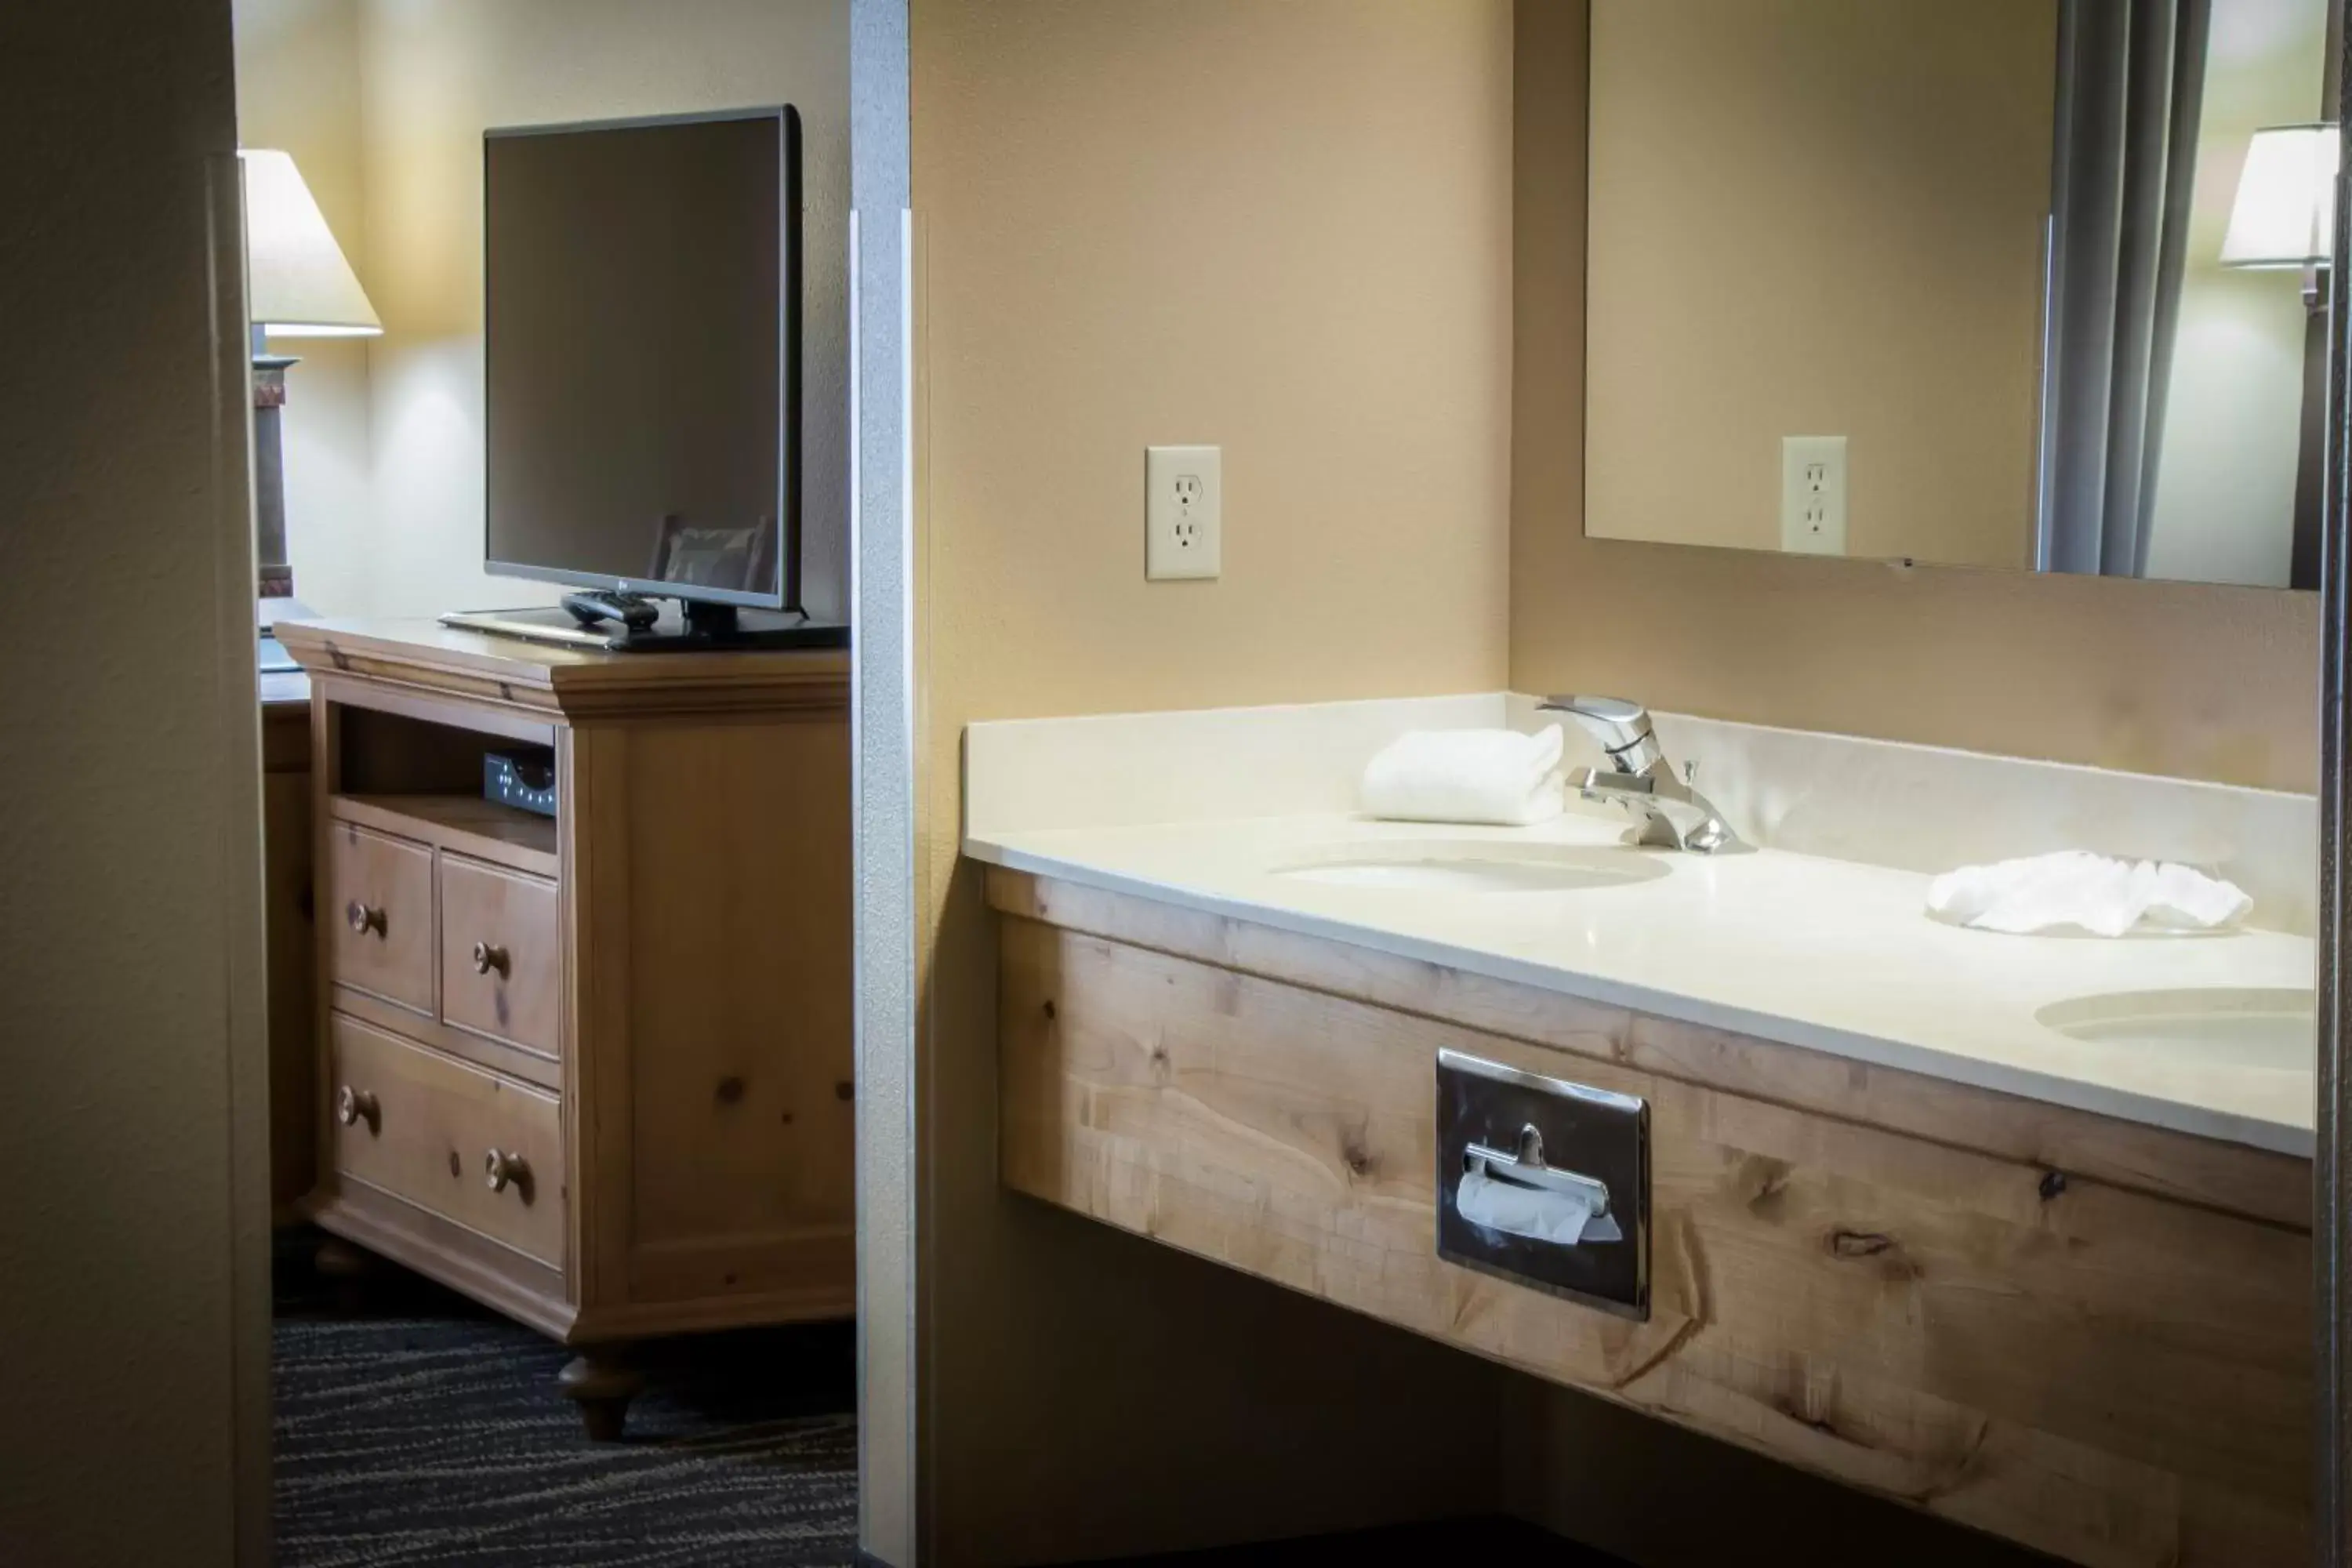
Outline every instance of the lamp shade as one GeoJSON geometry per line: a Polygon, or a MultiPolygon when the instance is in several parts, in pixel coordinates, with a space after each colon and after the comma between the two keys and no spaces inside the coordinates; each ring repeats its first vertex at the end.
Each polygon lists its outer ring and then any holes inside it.
{"type": "Polygon", "coordinates": [[[275,336],[357,336],[381,333],[382,323],[290,156],[280,150],[247,150],[240,153],[245,167],[246,220],[250,317],[266,333],[275,336]]]}
{"type": "Polygon", "coordinates": [[[2335,221],[2335,190],[2341,152],[2338,132],[2335,125],[2313,124],[2263,129],[2255,132],[2249,145],[2221,253],[2222,265],[2236,268],[2298,268],[2328,263],[2332,255],[2335,221]]]}

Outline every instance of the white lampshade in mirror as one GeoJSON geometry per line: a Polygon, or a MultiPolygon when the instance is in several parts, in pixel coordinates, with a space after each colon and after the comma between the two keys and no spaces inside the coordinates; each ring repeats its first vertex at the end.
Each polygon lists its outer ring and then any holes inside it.
{"type": "Polygon", "coordinates": [[[2268,128],[2256,132],[2251,140],[2220,259],[2226,268],[2285,268],[2327,264],[2331,258],[2335,220],[2335,189],[2341,147],[2336,127],[2326,123],[2268,128]]]}
{"type": "Polygon", "coordinates": [[[366,336],[382,332],[381,321],[289,154],[281,151],[253,149],[239,153],[245,167],[246,215],[250,319],[268,335],[282,337],[366,336]]]}

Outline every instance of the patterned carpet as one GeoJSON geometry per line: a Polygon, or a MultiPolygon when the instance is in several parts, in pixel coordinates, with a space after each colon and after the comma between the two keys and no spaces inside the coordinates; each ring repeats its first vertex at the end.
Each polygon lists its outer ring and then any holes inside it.
{"type": "Polygon", "coordinates": [[[704,1336],[646,1347],[647,1392],[632,1405],[624,1443],[592,1444],[553,1380],[569,1353],[537,1335],[388,1265],[348,1300],[311,1272],[312,1237],[295,1232],[279,1243],[274,1353],[278,1561],[290,1568],[815,1568],[855,1562],[856,1443],[853,1342],[846,1325],[704,1336]]]}
{"type": "MultiPolygon", "coordinates": [[[[855,1563],[856,1454],[854,1341],[846,1324],[701,1336],[643,1347],[647,1392],[632,1404],[625,1442],[592,1444],[554,1380],[570,1353],[539,1336],[387,1262],[354,1289],[322,1280],[311,1267],[318,1232],[282,1232],[277,1247],[274,1357],[278,1563],[291,1568],[823,1568],[855,1563]]],[[[1352,1568],[1370,1563],[1492,1562],[1552,1568],[1625,1568],[1510,1521],[1470,1521],[1131,1561],[1117,1568],[1352,1568]]]]}

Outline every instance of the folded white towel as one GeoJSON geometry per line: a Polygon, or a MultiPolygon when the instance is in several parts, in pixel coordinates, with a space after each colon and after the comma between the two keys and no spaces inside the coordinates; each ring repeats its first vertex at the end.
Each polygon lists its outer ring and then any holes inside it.
{"type": "Polygon", "coordinates": [[[1583,1242],[1617,1243],[1624,1238],[1612,1214],[1594,1215],[1592,1203],[1580,1195],[1495,1180],[1481,1168],[1465,1172],[1457,1186],[1454,1204],[1463,1218],[1482,1228],[1570,1247],[1583,1242]]]}
{"type": "Polygon", "coordinates": [[[2212,930],[2235,924],[2251,910],[2252,898],[2236,886],[2179,864],[2124,860],[2084,851],[2061,852],[1957,869],[1934,879],[1927,893],[1927,911],[1939,920],[1977,929],[2019,934],[2073,927],[2104,937],[2118,937],[2140,926],[2170,931],[2212,930]]]}
{"type": "Polygon", "coordinates": [[[1564,793],[1559,770],[1565,742],[1560,729],[1555,724],[1532,736],[1501,729],[1407,732],[1381,752],[1367,766],[1361,786],[1361,809],[1375,817],[1409,821],[1527,826],[1546,821],[1564,810],[1564,793]]]}

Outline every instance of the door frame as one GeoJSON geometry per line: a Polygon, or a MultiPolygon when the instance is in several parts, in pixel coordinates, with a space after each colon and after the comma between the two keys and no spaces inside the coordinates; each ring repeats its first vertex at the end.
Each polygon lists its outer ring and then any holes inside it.
{"type": "MultiPolygon", "coordinates": [[[[2352,250],[2352,213],[2339,173],[2326,338],[2333,350],[2328,368],[2321,604],[2322,628],[2318,997],[2314,1176],[2315,1428],[2315,1559],[2325,1568],[2352,1568],[2352,1084],[2347,1055],[2352,1042],[2352,985],[2347,985],[2347,942],[2352,942],[2352,844],[2347,844],[2347,812],[2352,798],[2352,728],[2347,728],[2347,683],[2352,678],[2352,314],[2345,307],[2344,272],[2352,250]]],[[[2332,18],[2328,73],[2339,131],[2352,165],[2352,73],[2338,9],[2332,18]]]]}

